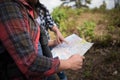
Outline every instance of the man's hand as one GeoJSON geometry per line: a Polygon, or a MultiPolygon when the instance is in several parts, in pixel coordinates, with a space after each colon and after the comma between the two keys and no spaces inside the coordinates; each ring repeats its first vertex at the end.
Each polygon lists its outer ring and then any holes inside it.
{"type": "Polygon", "coordinates": [[[76,54],[72,56],[68,59],[66,60],[60,60],[60,64],[59,71],[68,69],[73,70],[77,70],[82,68],[83,62],[83,60],[86,58],[83,56],[78,55],[80,54],[76,54]]]}
{"type": "Polygon", "coordinates": [[[68,64],[70,65],[70,69],[73,70],[77,70],[82,68],[83,63],[83,59],[85,59],[85,57],[83,56],[78,55],[80,54],[76,54],[72,56],[68,59],[68,64]]]}

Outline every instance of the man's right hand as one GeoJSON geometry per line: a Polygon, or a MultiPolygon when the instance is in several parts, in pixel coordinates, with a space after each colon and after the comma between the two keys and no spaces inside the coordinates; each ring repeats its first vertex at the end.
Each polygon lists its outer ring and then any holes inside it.
{"type": "Polygon", "coordinates": [[[68,59],[68,63],[69,65],[71,70],[77,70],[82,68],[83,63],[83,59],[85,59],[85,57],[83,56],[78,55],[80,54],[76,54],[72,56],[68,59]]]}
{"type": "Polygon", "coordinates": [[[76,54],[72,56],[68,59],[66,60],[60,60],[60,65],[59,70],[61,70],[59,71],[68,69],[73,70],[77,70],[82,68],[83,62],[83,60],[86,58],[83,56],[78,55],[80,54],[76,54]]]}

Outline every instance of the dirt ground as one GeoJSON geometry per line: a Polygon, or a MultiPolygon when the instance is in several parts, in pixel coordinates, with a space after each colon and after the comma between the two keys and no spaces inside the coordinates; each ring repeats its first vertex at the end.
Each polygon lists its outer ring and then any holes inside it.
{"type": "Polygon", "coordinates": [[[67,77],[68,75],[68,80],[120,80],[120,46],[103,47],[95,47],[95,46],[89,50],[85,55],[86,58],[85,59],[84,64],[82,69],[77,71],[69,71],[71,70],[66,71],[67,77]]]}

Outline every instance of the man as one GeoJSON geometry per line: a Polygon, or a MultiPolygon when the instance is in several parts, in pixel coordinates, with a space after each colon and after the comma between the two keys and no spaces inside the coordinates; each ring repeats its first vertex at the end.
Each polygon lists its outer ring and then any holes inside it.
{"type": "Polygon", "coordinates": [[[40,28],[38,24],[34,21],[35,15],[34,6],[37,2],[37,0],[0,0],[0,42],[0,64],[0,80],[44,80],[49,76],[53,74],[62,70],[68,70],[66,69],[76,70],[80,69],[82,66],[83,61],[84,57],[77,54],[70,57],[69,59],[65,60],[60,60],[57,58],[48,58],[44,56],[40,55],[37,54],[40,53],[42,54],[42,51],[39,52],[38,49],[42,50],[41,47],[38,47],[40,34],[40,28]]]}

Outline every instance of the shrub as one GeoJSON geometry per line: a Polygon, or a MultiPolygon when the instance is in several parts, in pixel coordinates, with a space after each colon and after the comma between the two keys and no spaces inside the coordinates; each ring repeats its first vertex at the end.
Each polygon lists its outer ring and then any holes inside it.
{"type": "Polygon", "coordinates": [[[97,25],[93,22],[91,21],[88,21],[84,22],[85,23],[81,26],[78,26],[77,28],[80,36],[90,41],[92,41],[94,39],[95,35],[94,34],[94,30],[96,26],[97,25]]]}

